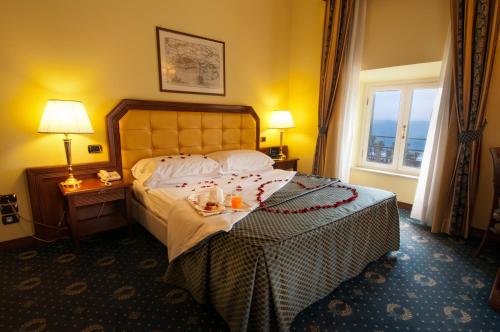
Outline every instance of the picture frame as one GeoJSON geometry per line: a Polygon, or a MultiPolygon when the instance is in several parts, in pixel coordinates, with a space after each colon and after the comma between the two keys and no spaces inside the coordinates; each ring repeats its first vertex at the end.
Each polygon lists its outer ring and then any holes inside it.
{"type": "Polygon", "coordinates": [[[214,95],[225,96],[225,42],[164,28],[156,27],[158,64],[160,91],[169,92],[214,95]]]}

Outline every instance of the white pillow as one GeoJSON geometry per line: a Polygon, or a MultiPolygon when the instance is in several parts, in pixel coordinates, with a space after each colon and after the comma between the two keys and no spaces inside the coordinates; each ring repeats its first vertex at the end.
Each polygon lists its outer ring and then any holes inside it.
{"type": "Polygon", "coordinates": [[[208,154],[208,157],[215,160],[221,165],[223,173],[239,172],[246,171],[250,172],[261,171],[271,169],[274,162],[272,158],[261,152],[253,150],[229,150],[225,151],[219,151],[208,154]]]}
{"type": "Polygon", "coordinates": [[[161,159],[165,158],[165,155],[160,157],[148,158],[139,160],[131,169],[132,176],[136,179],[141,181],[142,183],[148,177],[152,174],[155,169],[157,164],[161,159]]]}
{"type": "Polygon", "coordinates": [[[214,176],[221,173],[221,168],[219,164],[206,156],[186,154],[187,155],[178,155],[166,156],[144,159],[138,162],[131,170],[134,177],[143,182],[145,186],[152,188],[156,188],[163,185],[177,182],[182,178],[194,176],[214,176]]]}

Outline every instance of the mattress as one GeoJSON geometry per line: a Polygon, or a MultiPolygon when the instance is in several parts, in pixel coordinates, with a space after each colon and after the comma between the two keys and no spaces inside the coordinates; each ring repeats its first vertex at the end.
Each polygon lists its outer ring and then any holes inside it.
{"type": "Polygon", "coordinates": [[[133,188],[134,194],[137,200],[145,207],[150,211],[160,218],[167,224],[168,216],[176,198],[166,192],[159,191],[153,190],[149,190],[143,185],[141,181],[134,180],[133,184],[133,188]]]}

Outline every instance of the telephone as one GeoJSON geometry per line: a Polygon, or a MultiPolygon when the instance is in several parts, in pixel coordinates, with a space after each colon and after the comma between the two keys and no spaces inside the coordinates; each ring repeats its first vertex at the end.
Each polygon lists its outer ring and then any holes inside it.
{"type": "Polygon", "coordinates": [[[270,147],[268,153],[269,157],[273,158],[271,159],[279,160],[280,158],[280,148],[278,147],[270,147]]]}
{"type": "Polygon", "coordinates": [[[112,184],[108,182],[110,181],[114,181],[122,179],[121,178],[120,174],[117,172],[116,171],[108,172],[105,170],[100,170],[97,174],[97,175],[104,184],[109,186],[112,184]]]}

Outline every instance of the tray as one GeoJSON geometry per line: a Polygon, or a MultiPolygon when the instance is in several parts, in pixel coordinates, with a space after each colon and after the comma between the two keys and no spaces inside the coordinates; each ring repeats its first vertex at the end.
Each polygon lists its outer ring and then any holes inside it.
{"type": "Polygon", "coordinates": [[[187,197],[188,203],[194,208],[197,213],[203,216],[209,216],[216,215],[224,213],[241,212],[250,212],[252,208],[248,204],[242,201],[242,207],[238,209],[231,208],[231,205],[225,205],[219,204],[219,208],[216,210],[208,210],[204,209],[204,207],[199,204],[199,194],[192,194],[187,197]]]}

